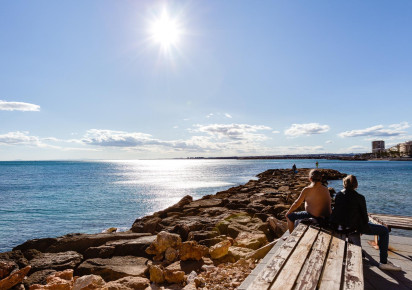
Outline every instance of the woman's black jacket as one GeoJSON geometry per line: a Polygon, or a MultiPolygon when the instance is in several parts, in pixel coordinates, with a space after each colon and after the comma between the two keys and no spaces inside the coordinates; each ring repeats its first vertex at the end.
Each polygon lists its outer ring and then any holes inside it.
{"type": "Polygon", "coordinates": [[[347,229],[355,230],[361,233],[368,231],[369,228],[368,223],[368,217],[367,213],[366,202],[364,196],[358,193],[354,190],[346,190],[344,189],[336,194],[335,201],[335,206],[332,212],[331,219],[331,224],[336,227],[341,226],[347,229]]]}

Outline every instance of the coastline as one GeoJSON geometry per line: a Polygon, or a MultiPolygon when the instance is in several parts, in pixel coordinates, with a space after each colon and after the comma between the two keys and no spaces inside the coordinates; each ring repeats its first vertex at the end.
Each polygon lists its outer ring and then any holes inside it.
{"type": "MultiPolygon", "coordinates": [[[[61,237],[30,240],[16,247],[10,252],[0,253],[0,259],[8,261],[20,270],[30,265],[28,277],[24,282],[27,289],[30,285],[47,283],[46,278],[57,271],[67,270],[77,276],[100,275],[108,284],[120,280],[124,277],[139,277],[139,281],[145,285],[150,285],[150,281],[166,285],[176,284],[179,289],[193,285],[199,289],[213,285],[223,284],[226,289],[233,289],[241,283],[265,252],[265,246],[280,237],[286,229],[284,215],[290,205],[304,187],[308,185],[307,174],[310,169],[300,169],[295,176],[290,169],[274,169],[257,174],[258,180],[251,180],[245,184],[195,200],[187,195],[176,204],[166,209],[136,220],[129,231],[121,233],[111,232],[100,234],[71,234],[61,237]],[[119,265],[126,269],[119,275],[119,265]]],[[[327,179],[340,179],[345,175],[330,169],[322,169],[327,179]]],[[[76,283],[72,277],[67,283],[76,283]]]]}

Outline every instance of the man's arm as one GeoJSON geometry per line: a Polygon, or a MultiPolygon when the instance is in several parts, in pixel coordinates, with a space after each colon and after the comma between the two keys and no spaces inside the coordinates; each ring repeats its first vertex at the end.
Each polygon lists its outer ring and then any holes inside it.
{"type": "Polygon", "coordinates": [[[305,200],[306,192],[307,188],[303,189],[299,197],[295,201],[290,208],[286,214],[286,216],[295,211],[303,202],[305,200]]]}

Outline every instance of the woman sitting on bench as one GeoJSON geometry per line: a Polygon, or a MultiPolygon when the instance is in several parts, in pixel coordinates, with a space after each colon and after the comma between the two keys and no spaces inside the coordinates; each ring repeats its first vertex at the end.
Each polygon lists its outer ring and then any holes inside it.
{"type": "Polygon", "coordinates": [[[332,225],[339,230],[347,232],[356,231],[362,234],[371,235],[379,235],[379,241],[378,243],[380,252],[380,259],[379,268],[383,270],[401,271],[401,267],[395,265],[387,260],[388,254],[389,236],[389,232],[386,226],[374,224],[369,222],[366,205],[365,197],[354,190],[359,186],[355,175],[349,175],[343,179],[343,185],[344,189],[338,193],[335,198],[335,206],[332,213],[331,220],[332,225]]]}

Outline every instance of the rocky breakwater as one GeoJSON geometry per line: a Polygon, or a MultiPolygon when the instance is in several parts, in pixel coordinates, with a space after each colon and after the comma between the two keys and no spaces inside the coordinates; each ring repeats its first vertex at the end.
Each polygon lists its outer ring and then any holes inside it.
{"type": "MultiPolygon", "coordinates": [[[[128,232],[112,232],[97,234],[71,234],[61,237],[30,240],[16,247],[12,251],[0,254],[0,289],[177,289],[235,289],[240,284],[286,229],[284,216],[293,201],[308,183],[308,169],[300,169],[296,175],[289,169],[267,170],[258,175],[258,179],[194,201],[191,196],[185,196],[176,204],[166,209],[136,220],[128,232]]],[[[323,169],[324,180],[339,179],[346,176],[334,170],[323,169]]]]}

